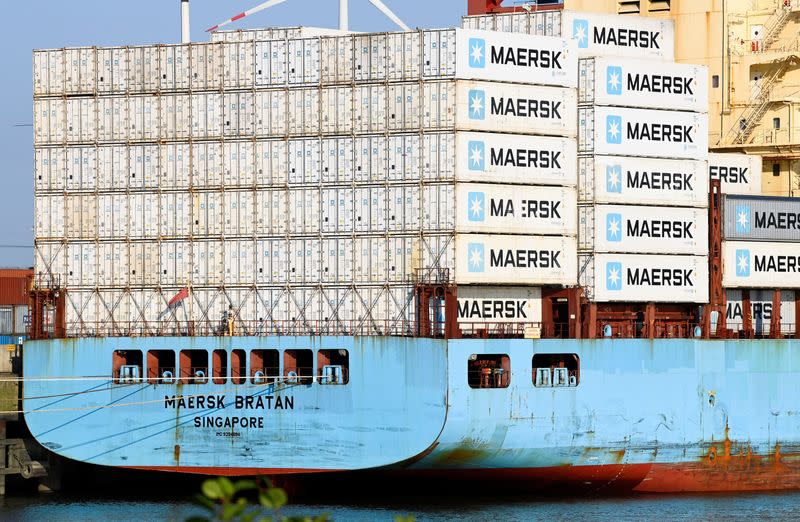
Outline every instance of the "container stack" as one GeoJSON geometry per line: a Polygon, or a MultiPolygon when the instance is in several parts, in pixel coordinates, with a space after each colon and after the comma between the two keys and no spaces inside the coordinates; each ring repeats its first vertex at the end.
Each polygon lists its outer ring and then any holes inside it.
{"type": "Polygon", "coordinates": [[[708,295],[708,255],[707,100],[707,71],[703,67],[674,64],[674,26],[667,20],[562,11],[520,13],[464,17],[462,26],[520,33],[569,35],[576,42],[580,59],[578,128],[579,280],[587,297],[594,302],[706,302],[708,295]]]}
{"type": "Polygon", "coordinates": [[[211,332],[235,316],[239,333],[408,333],[414,328],[413,282],[420,272],[460,283],[575,283],[574,223],[553,219],[556,198],[567,209],[574,199],[557,186],[574,186],[575,80],[577,58],[563,39],[460,30],[302,37],[291,31],[223,37],[223,41],[183,45],[45,50],[34,52],[36,275],[67,290],[68,335],[113,335],[157,332],[170,323],[177,331],[196,323],[211,332]],[[455,183],[462,181],[510,183],[487,194],[486,222],[457,215],[457,200],[486,188],[455,183]],[[573,231],[573,239],[552,236],[541,243],[516,233],[525,219],[544,235],[573,231]],[[540,252],[559,252],[560,269],[540,252]],[[530,184],[556,186],[534,196],[530,184]],[[514,196],[513,206],[528,205],[511,213],[506,198],[514,196]],[[485,261],[478,261],[477,244],[484,246],[485,261]],[[535,176],[527,177],[529,166],[541,167],[535,176]],[[491,214],[491,198],[503,203],[491,214]],[[499,258],[502,270],[489,270],[499,258]]]}
{"type": "Polygon", "coordinates": [[[723,204],[723,285],[726,291],[728,327],[739,329],[743,323],[747,297],[750,302],[751,325],[756,335],[769,335],[773,304],[774,292],[778,291],[781,308],[780,322],[790,331],[794,331],[795,317],[795,292],[800,286],[800,200],[794,198],[736,195],[726,195],[723,204]]]}
{"type": "Polygon", "coordinates": [[[579,86],[579,239],[581,282],[589,299],[599,302],[638,302],[703,303],[708,299],[708,184],[706,174],[707,140],[707,71],[703,67],[648,60],[622,59],[615,57],[592,57],[580,59],[579,86]]]}

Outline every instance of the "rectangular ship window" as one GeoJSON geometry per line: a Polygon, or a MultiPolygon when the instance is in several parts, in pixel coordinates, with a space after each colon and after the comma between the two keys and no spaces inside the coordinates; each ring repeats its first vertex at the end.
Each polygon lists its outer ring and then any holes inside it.
{"type": "Polygon", "coordinates": [[[250,358],[250,370],[251,382],[254,384],[274,384],[279,374],[279,354],[278,350],[272,349],[257,349],[251,351],[250,358]]]}
{"type": "Polygon", "coordinates": [[[532,378],[535,387],[574,387],[578,385],[580,380],[580,361],[577,354],[534,354],[532,361],[532,378]]]}
{"type": "Polygon", "coordinates": [[[314,374],[313,363],[313,351],[309,349],[300,349],[298,350],[286,350],[284,353],[284,368],[283,370],[284,382],[288,384],[312,384],[314,374]]]}
{"type": "Polygon", "coordinates": [[[239,349],[235,349],[231,351],[231,377],[232,383],[237,385],[244,384],[247,375],[246,364],[246,355],[245,350],[239,349]]]}
{"type": "Polygon", "coordinates": [[[214,384],[225,384],[227,381],[228,364],[227,363],[227,351],[223,349],[217,349],[212,351],[212,380],[214,384]]]}
{"type": "Polygon", "coordinates": [[[112,373],[114,380],[113,382],[117,384],[129,384],[141,381],[143,374],[143,355],[141,350],[118,350],[113,352],[113,368],[112,373]]]}
{"type": "Polygon", "coordinates": [[[507,388],[510,383],[510,360],[508,355],[502,354],[472,354],[469,358],[467,368],[468,385],[472,388],[507,388]]]}
{"type": "Polygon", "coordinates": [[[179,365],[180,373],[180,377],[183,382],[189,384],[203,384],[207,382],[208,378],[208,371],[209,355],[206,350],[182,350],[180,353],[179,365]]]}
{"type": "Polygon", "coordinates": [[[153,383],[174,383],[176,378],[176,358],[174,350],[150,350],[147,354],[147,370],[148,382],[153,383]]]}
{"type": "Polygon", "coordinates": [[[317,367],[318,382],[321,384],[339,385],[346,385],[349,381],[349,354],[347,350],[318,350],[317,367]]]}

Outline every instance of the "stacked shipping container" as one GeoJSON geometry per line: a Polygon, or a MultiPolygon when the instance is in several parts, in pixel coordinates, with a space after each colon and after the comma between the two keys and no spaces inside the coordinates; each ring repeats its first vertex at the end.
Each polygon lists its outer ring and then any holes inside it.
{"type": "MultiPolygon", "coordinates": [[[[232,312],[247,331],[407,332],[414,318],[412,279],[417,269],[430,269],[458,281],[471,278],[456,260],[456,183],[462,169],[466,180],[519,180],[523,165],[495,165],[489,156],[479,166],[471,149],[477,131],[556,135],[552,138],[522,137],[541,155],[543,183],[559,185],[574,177],[574,165],[552,159],[574,154],[576,58],[565,42],[554,38],[515,38],[477,31],[443,30],[417,32],[230,41],[172,46],[47,50],[34,54],[36,175],[36,274],[58,278],[68,291],[67,327],[70,333],[103,334],[148,331],[149,324],[201,320],[212,329],[232,312]],[[181,287],[191,287],[190,298],[175,306],[181,287]],[[507,51],[497,59],[487,54],[494,48],[507,51]],[[517,63],[516,56],[535,57],[535,62],[517,63]]],[[[506,282],[522,274],[509,272],[506,282]]]]}
{"type": "Polygon", "coordinates": [[[737,195],[726,195],[723,204],[723,285],[726,289],[728,321],[735,328],[742,324],[746,296],[750,301],[752,324],[756,335],[769,334],[774,292],[780,292],[781,310],[781,323],[787,332],[794,331],[795,313],[795,290],[800,287],[800,201],[796,198],[737,195]]]}
{"type": "Polygon", "coordinates": [[[708,297],[708,186],[704,160],[707,155],[707,72],[705,68],[672,63],[603,57],[581,58],[579,77],[580,121],[579,148],[579,181],[582,197],[579,218],[581,280],[590,299],[600,302],[618,301],[705,302],[708,297]]]}
{"type": "Polygon", "coordinates": [[[708,296],[707,139],[707,71],[701,67],[674,64],[674,30],[671,21],[567,12],[559,13],[522,13],[465,17],[462,26],[520,33],[570,35],[577,46],[580,59],[578,83],[579,110],[578,121],[579,279],[588,298],[597,302],[628,301],[705,302],[708,296]]]}

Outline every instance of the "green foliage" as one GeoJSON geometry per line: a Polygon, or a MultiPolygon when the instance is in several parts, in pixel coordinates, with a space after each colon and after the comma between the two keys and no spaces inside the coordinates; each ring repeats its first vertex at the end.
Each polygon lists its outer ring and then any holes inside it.
{"type": "MultiPolygon", "coordinates": [[[[327,515],[293,517],[283,516],[280,511],[287,504],[288,498],[284,490],[272,486],[267,479],[251,480],[240,480],[233,482],[224,476],[204,481],[201,487],[201,494],[196,497],[196,503],[207,511],[207,515],[190,518],[186,522],[327,522],[327,515]]],[[[405,519],[397,518],[397,522],[413,522],[413,519],[405,519]]]]}

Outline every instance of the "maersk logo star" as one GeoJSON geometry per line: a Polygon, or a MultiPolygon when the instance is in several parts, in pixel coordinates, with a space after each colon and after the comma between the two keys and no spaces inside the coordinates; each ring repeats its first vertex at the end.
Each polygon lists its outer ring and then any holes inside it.
{"type": "Polygon", "coordinates": [[[606,264],[606,288],[610,291],[618,291],[622,289],[622,265],[618,262],[610,262],[606,264]]]}
{"type": "Polygon", "coordinates": [[[485,193],[481,192],[468,192],[468,217],[469,221],[474,221],[481,222],[485,220],[485,193]]]}
{"type": "Polygon", "coordinates": [[[486,106],[485,99],[485,91],[476,89],[474,90],[470,90],[468,94],[469,100],[469,111],[470,119],[477,120],[485,120],[485,110],[486,106]]]}
{"type": "Polygon", "coordinates": [[[481,243],[470,243],[468,246],[468,272],[484,272],[484,245],[481,243]]]}
{"type": "Polygon", "coordinates": [[[736,249],[736,277],[750,277],[750,251],[747,249],[736,249]]]}
{"type": "Polygon", "coordinates": [[[485,51],[486,45],[484,39],[476,38],[469,38],[469,66],[472,68],[485,68],[485,63],[486,55],[485,51]]]}
{"type": "Polygon", "coordinates": [[[481,141],[470,141],[468,144],[468,148],[469,160],[468,158],[469,169],[475,171],[485,171],[485,143],[481,141]]]}
{"type": "Polygon", "coordinates": [[[613,116],[609,115],[606,120],[606,141],[610,144],[622,144],[622,118],[619,116],[613,116]]]}
{"type": "Polygon", "coordinates": [[[750,207],[746,205],[736,205],[736,216],[735,229],[737,233],[742,234],[749,234],[751,229],[751,214],[750,207]]]}
{"type": "Polygon", "coordinates": [[[607,214],[606,225],[606,239],[610,242],[620,242],[622,239],[622,219],[621,214],[615,213],[607,214]]]}
{"type": "Polygon", "coordinates": [[[589,39],[589,25],[587,20],[580,19],[576,19],[573,23],[573,37],[577,42],[579,48],[587,48],[589,39]]]}
{"type": "Polygon", "coordinates": [[[606,169],[607,193],[622,193],[622,170],[620,165],[609,165],[606,169]]]}
{"type": "Polygon", "coordinates": [[[622,95],[622,84],[623,86],[622,77],[623,73],[621,67],[609,66],[607,70],[607,93],[610,95],[622,95]]]}

